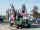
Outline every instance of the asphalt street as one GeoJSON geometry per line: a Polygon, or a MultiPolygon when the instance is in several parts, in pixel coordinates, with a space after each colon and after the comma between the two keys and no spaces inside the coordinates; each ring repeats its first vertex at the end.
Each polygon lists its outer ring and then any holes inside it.
{"type": "Polygon", "coordinates": [[[26,28],[18,29],[14,26],[15,27],[9,27],[11,26],[7,23],[0,23],[0,30],[40,30],[40,24],[33,24],[32,23],[31,28],[26,28]]]}

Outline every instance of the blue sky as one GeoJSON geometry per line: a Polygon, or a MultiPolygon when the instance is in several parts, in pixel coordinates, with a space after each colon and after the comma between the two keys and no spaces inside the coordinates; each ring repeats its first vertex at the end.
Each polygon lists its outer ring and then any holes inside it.
{"type": "MultiPolygon", "coordinates": [[[[16,9],[21,9],[23,3],[24,4],[25,3],[27,11],[27,12],[31,13],[29,12],[33,9],[33,5],[39,6],[37,7],[40,9],[40,4],[40,0],[0,0],[0,15],[2,12],[2,15],[5,15],[6,13],[6,11],[9,7],[10,9],[10,3],[14,3],[13,4],[16,9]]],[[[40,12],[40,10],[39,10],[38,12],[40,12]]]]}

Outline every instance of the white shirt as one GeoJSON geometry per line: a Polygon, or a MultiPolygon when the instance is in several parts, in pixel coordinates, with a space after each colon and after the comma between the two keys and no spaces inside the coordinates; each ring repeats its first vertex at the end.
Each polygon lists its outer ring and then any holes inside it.
{"type": "Polygon", "coordinates": [[[28,17],[24,16],[23,15],[23,19],[28,19],[28,17]]]}

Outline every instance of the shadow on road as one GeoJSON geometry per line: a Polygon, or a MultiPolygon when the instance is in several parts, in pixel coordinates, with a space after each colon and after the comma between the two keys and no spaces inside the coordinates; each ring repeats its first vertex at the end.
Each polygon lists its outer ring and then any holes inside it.
{"type": "MultiPolygon", "coordinates": [[[[40,28],[40,24],[38,24],[34,25],[36,24],[30,26],[32,27],[29,28],[40,28]]],[[[23,27],[26,28],[28,27],[23,27]]]]}
{"type": "Polygon", "coordinates": [[[39,23],[38,25],[32,25],[31,28],[40,28],[40,27],[39,23]]]}

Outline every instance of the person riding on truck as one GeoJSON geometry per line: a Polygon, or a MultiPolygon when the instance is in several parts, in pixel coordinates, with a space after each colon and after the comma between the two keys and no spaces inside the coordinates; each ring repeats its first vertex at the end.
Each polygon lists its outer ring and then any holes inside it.
{"type": "MultiPolygon", "coordinates": [[[[20,18],[18,18],[20,22],[20,27],[23,22],[23,17],[24,15],[27,16],[27,12],[25,7],[25,3],[24,5],[23,3],[22,8],[23,9],[19,10],[19,16],[18,17],[20,18]]],[[[19,27],[19,24],[18,25],[19,27]]]]}
{"type": "Polygon", "coordinates": [[[15,19],[14,14],[12,14],[10,19],[11,23],[10,26],[13,26],[14,22],[15,19]]]}

